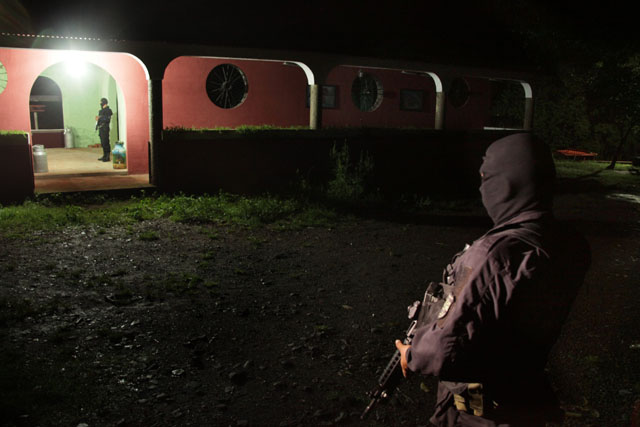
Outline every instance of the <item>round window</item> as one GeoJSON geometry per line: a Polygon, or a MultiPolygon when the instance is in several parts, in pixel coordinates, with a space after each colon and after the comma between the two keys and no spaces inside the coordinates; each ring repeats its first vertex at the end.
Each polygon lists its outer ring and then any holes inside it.
{"type": "Polygon", "coordinates": [[[374,76],[368,73],[359,72],[357,77],[353,81],[351,94],[353,102],[358,109],[365,112],[369,112],[373,111],[379,107],[383,98],[383,87],[380,81],[374,76]]]}
{"type": "Polygon", "coordinates": [[[244,102],[248,93],[248,84],[245,74],[237,66],[230,64],[221,64],[212,69],[207,78],[206,83],[206,88],[207,94],[212,102],[219,107],[227,109],[235,108],[244,102]]]}
{"type": "Polygon", "coordinates": [[[453,107],[459,108],[466,104],[469,99],[471,91],[468,84],[466,80],[462,78],[455,78],[451,83],[449,94],[449,100],[453,107]]]}

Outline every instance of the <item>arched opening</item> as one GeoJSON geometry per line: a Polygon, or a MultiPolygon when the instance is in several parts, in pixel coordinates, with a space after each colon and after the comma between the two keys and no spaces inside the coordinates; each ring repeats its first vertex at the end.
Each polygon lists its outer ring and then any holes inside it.
{"type": "Polygon", "coordinates": [[[95,177],[105,180],[127,175],[126,156],[123,167],[110,161],[98,161],[103,155],[99,134],[96,128],[96,117],[101,108],[100,100],[105,97],[113,113],[108,127],[110,150],[117,152],[124,148],[126,154],[126,123],[124,111],[125,104],[122,91],[111,74],[97,65],[82,61],[63,61],[55,64],[45,69],[35,81],[30,93],[29,106],[31,113],[32,145],[43,145],[46,151],[47,170],[35,169],[35,192],[47,192],[54,181],[64,179],[69,183],[76,178],[71,188],[79,190],[90,189],[83,186],[82,178],[86,183],[87,177],[95,177]]]}
{"type": "Polygon", "coordinates": [[[531,125],[531,117],[532,94],[531,87],[528,83],[516,80],[500,79],[490,79],[490,113],[489,122],[485,129],[520,129],[529,130],[531,125]]]}
{"type": "MultiPolygon", "coordinates": [[[[24,131],[29,134],[25,142],[22,162],[14,175],[24,172],[20,179],[25,196],[33,192],[40,193],[153,187],[149,182],[149,74],[145,64],[129,53],[30,48],[0,48],[0,99],[0,130],[24,131]],[[120,140],[126,144],[126,170],[114,170],[111,163],[103,163],[109,172],[73,172],[56,170],[55,163],[47,174],[35,173],[31,152],[33,144],[39,144],[30,123],[33,119],[29,104],[40,104],[29,99],[39,77],[48,78],[57,85],[62,106],[62,123],[50,127],[69,130],[68,135],[74,149],[100,143],[95,127],[95,117],[100,107],[99,100],[105,96],[116,114],[111,119],[111,143],[120,140]],[[88,143],[86,137],[92,138],[88,143]]],[[[91,166],[102,155],[100,150],[98,156],[93,155],[83,164],[91,166]]],[[[16,163],[3,153],[5,164],[2,169],[7,171],[6,162],[16,163]]],[[[45,91],[34,90],[33,95],[53,95],[45,91]]],[[[47,148],[48,162],[54,152],[47,148]]],[[[38,127],[43,131],[42,113],[38,127]]]]}
{"type": "Polygon", "coordinates": [[[60,88],[53,79],[43,76],[39,76],[36,80],[31,90],[29,101],[30,118],[31,128],[32,132],[42,130],[50,131],[51,130],[62,130],[64,125],[63,120],[62,97],[60,88]]]}

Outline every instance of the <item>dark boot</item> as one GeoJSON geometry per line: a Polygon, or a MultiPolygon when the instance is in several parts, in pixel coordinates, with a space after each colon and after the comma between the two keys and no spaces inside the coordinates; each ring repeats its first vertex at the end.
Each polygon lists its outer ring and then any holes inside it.
{"type": "Polygon", "coordinates": [[[106,162],[110,161],[110,153],[106,153],[103,157],[104,158],[100,159],[101,161],[106,162]]]}

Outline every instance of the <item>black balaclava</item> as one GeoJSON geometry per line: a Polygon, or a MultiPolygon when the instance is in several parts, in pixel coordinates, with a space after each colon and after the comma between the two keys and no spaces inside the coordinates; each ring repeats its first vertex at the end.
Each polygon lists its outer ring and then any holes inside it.
{"type": "Polygon", "coordinates": [[[522,212],[528,211],[551,212],[555,179],[555,166],[548,146],[538,139],[529,134],[522,133],[508,136],[492,143],[487,150],[480,171],[482,178],[480,189],[484,206],[495,225],[500,225],[522,212]]]}

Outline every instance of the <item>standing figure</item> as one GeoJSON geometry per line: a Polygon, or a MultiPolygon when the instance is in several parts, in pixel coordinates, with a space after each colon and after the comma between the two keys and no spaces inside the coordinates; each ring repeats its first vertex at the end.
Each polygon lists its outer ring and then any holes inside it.
{"type": "Polygon", "coordinates": [[[110,123],[112,112],[108,105],[108,100],[105,98],[101,98],[100,103],[101,108],[95,118],[96,122],[96,129],[98,131],[103,152],[103,156],[97,160],[105,162],[110,161],[110,156],[111,150],[109,137],[110,129],[110,123]]]}
{"type": "Polygon", "coordinates": [[[494,224],[493,228],[454,257],[443,273],[443,283],[450,285],[437,319],[417,329],[410,346],[396,340],[404,375],[409,371],[439,377],[436,409],[430,420],[435,426],[513,426],[544,426],[546,421],[558,421],[563,414],[545,374],[548,355],[557,339],[590,263],[590,250],[585,238],[567,225],[556,220],[552,213],[552,198],[555,179],[555,166],[548,147],[530,134],[515,134],[496,141],[489,146],[480,169],[482,201],[494,224]]]}

